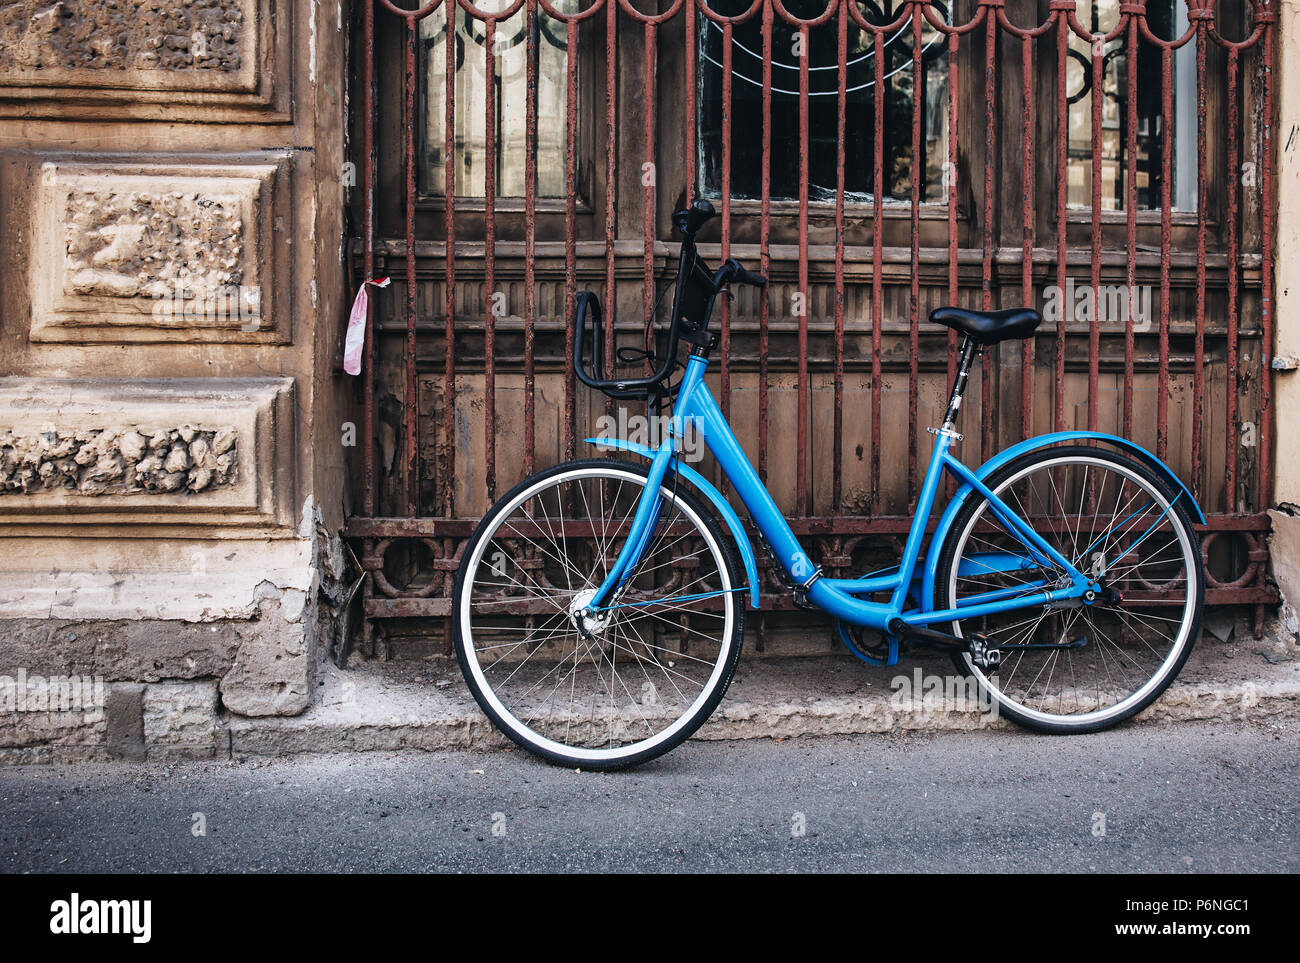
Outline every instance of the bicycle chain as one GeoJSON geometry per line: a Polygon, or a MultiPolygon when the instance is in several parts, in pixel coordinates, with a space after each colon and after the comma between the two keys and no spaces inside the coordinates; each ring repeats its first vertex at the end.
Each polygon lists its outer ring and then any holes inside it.
{"type": "Polygon", "coordinates": [[[818,606],[809,600],[806,586],[794,582],[776,557],[774,552],[767,540],[759,533],[758,538],[759,546],[770,567],[774,569],[780,582],[791,594],[797,608],[813,611],[819,610],[818,606]]]}

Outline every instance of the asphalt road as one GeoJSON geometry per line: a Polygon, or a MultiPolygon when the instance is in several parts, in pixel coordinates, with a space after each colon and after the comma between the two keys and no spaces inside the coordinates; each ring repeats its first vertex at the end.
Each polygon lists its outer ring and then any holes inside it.
{"type": "Polygon", "coordinates": [[[1300,865],[1300,736],[1292,728],[1207,723],[1132,727],[1090,736],[1054,738],[1012,731],[729,742],[693,741],[639,770],[609,775],[558,769],[514,752],[334,756],[167,765],[107,764],[0,769],[0,869],[6,872],[275,871],[641,871],[1297,872],[1300,865]]]}

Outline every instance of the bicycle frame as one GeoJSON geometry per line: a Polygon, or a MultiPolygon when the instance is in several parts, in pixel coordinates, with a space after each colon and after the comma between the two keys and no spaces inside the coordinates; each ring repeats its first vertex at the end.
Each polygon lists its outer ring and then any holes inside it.
{"type": "MultiPolygon", "coordinates": [[[[709,362],[703,353],[693,353],[688,360],[668,432],[652,458],[649,476],[622,551],[588,607],[593,610],[617,607],[617,592],[624,586],[651,541],[663,501],[658,491],[670,471],[677,471],[676,453],[679,434],[688,423],[698,430],[779,563],[811,603],[842,621],[883,631],[900,619],[908,625],[920,626],[1066,601],[1100,587],[1040,536],[973,471],[949,453],[954,436],[952,416],[960,405],[969,359],[963,351],[963,375],[956,385],[943,428],[939,429],[899,566],[884,573],[852,579],[825,578],[811,563],[780,510],[752,466],[703,379],[709,362]],[[968,597],[956,607],[936,610],[920,604],[907,608],[939,484],[945,470],[988,500],[995,515],[1021,543],[1024,552],[990,552],[977,557],[982,569],[999,571],[1030,570],[1052,563],[1065,572],[1070,584],[1041,584],[1040,591],[1024,594],[1025,586],[968,597]],[[887,604],[857,597],[890,592],[887,604]]],[[[929,551],[939,549],[932,540],[929,551]]]]}

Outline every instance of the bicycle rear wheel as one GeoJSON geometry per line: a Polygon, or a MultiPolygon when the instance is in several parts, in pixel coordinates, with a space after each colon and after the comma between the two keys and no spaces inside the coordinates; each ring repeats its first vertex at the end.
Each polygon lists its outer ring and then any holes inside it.
{"type": "MultiPolygon", "coordinates": [[[[1205,579],[1198,538],[1178,497],[1144,465],[1123,455],[1093,446],[1047,448],[1018,458],[991,476],[987,486],[1078,569],[1102,586],[1093,602],[1075,599],[952,622],[950,632],[963,637],[981,631],[1001,653],[1001,665],[982,669],[967,652],[953,655],[957,668],[974,676],[1006,717],[1035,730],[1058,733],[1096,731],[1126,720],[1150,705],[1181,671],[1198,636],[1205,595],[1205,579]]],[[[993,592],[1012,598],[1070,584],[1064,570],[1027,550],[983,496],[972,494],[957,516],[944,545],[936,576],[936,608],[947,608],[993,592]]]]}
{"type": "Polygon", "coordinates": [[[565,463],[527,478],[503,497],[485,516],[464,552],[454,588],[453,614],[456,650],[465,680],[484,712],[511,740],[554,763],[594,769],[616,768],[648,760],[681,744],[709,717],[728,687],[739,655],[743,633],[743,608],[732,547],[710,513],[670,478],[660,488],[662,506],[656,530],[625,588],[598,612],[582,615],[622,549],[648,478],[645,467],[601,459],[565,463]]]}

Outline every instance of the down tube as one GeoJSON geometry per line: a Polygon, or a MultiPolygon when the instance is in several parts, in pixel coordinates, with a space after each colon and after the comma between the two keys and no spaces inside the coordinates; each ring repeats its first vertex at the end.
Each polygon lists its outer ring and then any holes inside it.
{"type": "MultiPolygon", "coordinates": [[[[781,564],[792,578],[801,582],[811,577],[815,569],[769,493],[757,475],[702,379],[688,386],[685,399],[680,403],[683,419],[692,421],[702,430],[707,444],[781,564]]],[[[890,606],[854,598],[819,581],[811,587],[810,596],[819,607],[832,615],[857,624],[883,628],[898,611],[890,606]]]]}
{"type": "MultiPolygon", "coordinates": [[[[700,379],[689,386],[689,393],[682,406],[684,420],[692,421],[703,430],[704,438],[715,458],[741,498],[758,528],[767,539],[778,559],[792,577],[798,578],[797,572],[802,572],[802,580],[810,577],[815,570],[780,511],[754,470],[704,381],[700,379]]],[[[702,358],[697,361],[703,367],[702,358]]]]}

